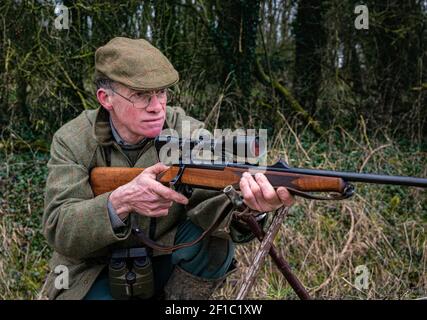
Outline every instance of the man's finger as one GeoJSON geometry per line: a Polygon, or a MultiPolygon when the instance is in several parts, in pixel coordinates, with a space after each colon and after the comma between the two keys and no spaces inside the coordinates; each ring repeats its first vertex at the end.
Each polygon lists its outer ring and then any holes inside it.
{"type": "Polygon", "coordinates": [[[160,162],[156,164],[143,170],[142,174],[148,175],[155,179],[157,175],[169,169],[169,167],[160,162]]]}
{"type": "Polygon", "coordinates": [[[264,202],[265,200],[263,197],[263,195],[260,187],[251,175],[247,173],[245,173],[244,176],[247,180],[249,184],[249,186],[258,203],[260,202],[264,202]]]}
{"type": "Polygon", "coordinates": [[[174,201],[181,204],[185,205],[188,204],[188,199],[183,195],[165,186],[158,182],[154,183],[152,189],[156,194],[167,200],[174,201]]]}
{"type": "Polygon", "coordinates": [[[170,208],[169,202],[168,204],[164,205],[166,204],[160,204],[156,206],[155,205],[152,209],[153,212],[162,211],[166,211],[164,210],[168,211],[170,208]]]}
{"type": "Polygon", "coordinates": [[[292,206],[294,202],[294,198],[285,187],[280,187],[277,189],[277,193],[280,199],[284,205],[288,207],[292,206]]]}
{"type": "Polygon", "coordinates": [[[173,205],[173,201],[165,199],[162,197],[158,197],[160,196],[156,194],[155,197],[158,199],[154,201],[144,202],[147,203],[152,207],[155,208],[169,208],[173,205]]]}
{"type": "Polygon", "coordinates": [[[244,203],[252,209],[260,211],[260,207],[256,200],[255,196],[254,196],[247,180],[245,176],[243,176],[240,180],[240,189],[242,193],[242,195],[244,199],[244,203]]]}
{"type": "Polygon", "coordinates": [[[156,217],[167,216],[168,214],[168,209],[152,210],[151,209],[149,210],[145,209],[147,210],[138,210],[137,212],[141,214],[142,215],[150,217],[156,217]]]}
{"type": "Polygon", "coordinates": [[[263,197],[267,203],[274,205],[275,205],[281,202],[276,192],[273,187],[265,176],[265,175],[261,173],[257,173],[255,176],[256,181],[260,187],[263,197]]]}

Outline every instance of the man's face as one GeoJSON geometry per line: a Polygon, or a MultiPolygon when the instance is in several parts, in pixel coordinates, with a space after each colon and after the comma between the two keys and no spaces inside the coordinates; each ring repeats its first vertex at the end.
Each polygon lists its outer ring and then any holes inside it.
{"type": "Polygon", "coordinates": [[[116,126],[120,133],[125,132],[125,136],[130,137],[144,137],[153,138],[159,135],[163,127],[166,113],[166,104],[167,100],[166,93],[157,95],[152,92],[138,92],[121,85],[115,84],[113,90],[111,97],[112,108],[110,113],[116,126]],[[144,108],[145,104],[144,101],[149,101],[148,105],[144,108]],[[151,93],[151,99],[149,98],[151,93]]]}

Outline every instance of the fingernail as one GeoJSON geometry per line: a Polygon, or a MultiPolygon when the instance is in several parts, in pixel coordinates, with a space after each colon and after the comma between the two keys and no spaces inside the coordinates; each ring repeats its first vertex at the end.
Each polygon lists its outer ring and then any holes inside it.
{"type": "Polygon", "coordinates": [[[279,194],[283,196],[287,194],[287,191],[285,189],[281,188],[280,187],[277,191],[279,194]]]}

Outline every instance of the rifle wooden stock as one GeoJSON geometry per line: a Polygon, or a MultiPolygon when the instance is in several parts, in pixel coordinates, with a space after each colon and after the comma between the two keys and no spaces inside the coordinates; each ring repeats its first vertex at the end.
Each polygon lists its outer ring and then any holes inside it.
{"type": "MultiPolygon", "coordinates": [[[[275,188],[282,186],[303,192],[332,192],[343,193],[347,185],[342,178],[319,176],[275,171],[251,169],[252,175],[258,171],[264,173],[267,178],[275,188]]],[[[242,174],[248,170],[244,168],[226,167],[219,169],[188,167],[184,171],[179,182],[193,187],[218,190],[223,190],[227,185],[232,185],[239,190],[239,182],[242,174]]],[[[143,172],[143,168],[100,167],[99,167],[92,169],[90,176],[90,183],[95,196],[111,191],[129,182],[143,172]]],[[[179,167],[173,166],[157,177],[159,181],[168,186],[178,173],[179,167]]]]}

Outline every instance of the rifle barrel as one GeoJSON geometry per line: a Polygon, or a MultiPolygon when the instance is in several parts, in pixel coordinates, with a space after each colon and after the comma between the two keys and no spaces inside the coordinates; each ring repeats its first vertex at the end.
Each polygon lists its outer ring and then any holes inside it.
{"type": "Polygon", "coordinates": [[[385,175],[366,173],[335,171],[316,169],[311,169],[275,166],[260,167],[244,164],[229,164],[223,164],[187,165],[187,167],[196,167],[201,168],[222,170],[225,167],[231,167],[247,169],[257,169],[257,168],[269,171],[275,171],[299,174],[341,178],[348,182],[360,182],[376,184],[381,184],[398,185],[419,187],[423,188],[427,188],[427,178],[412,177],[406,176],[399,176],[385,175]]]}
{"type": "Polygon", "coordinates": [[[344,180],[350,182],[361,182],[379,184],[403,185],[408,186],[413,186],[418,187],[427,188],[427,179],[425,178],[410,177],[404,176],[395,176],[363,173],[345,172],[322,170],[313,169],[293,168],[288,169],[281,169],[281,171],[286,172],[313,175],[336,177],[342,178],[344,180]]]}

